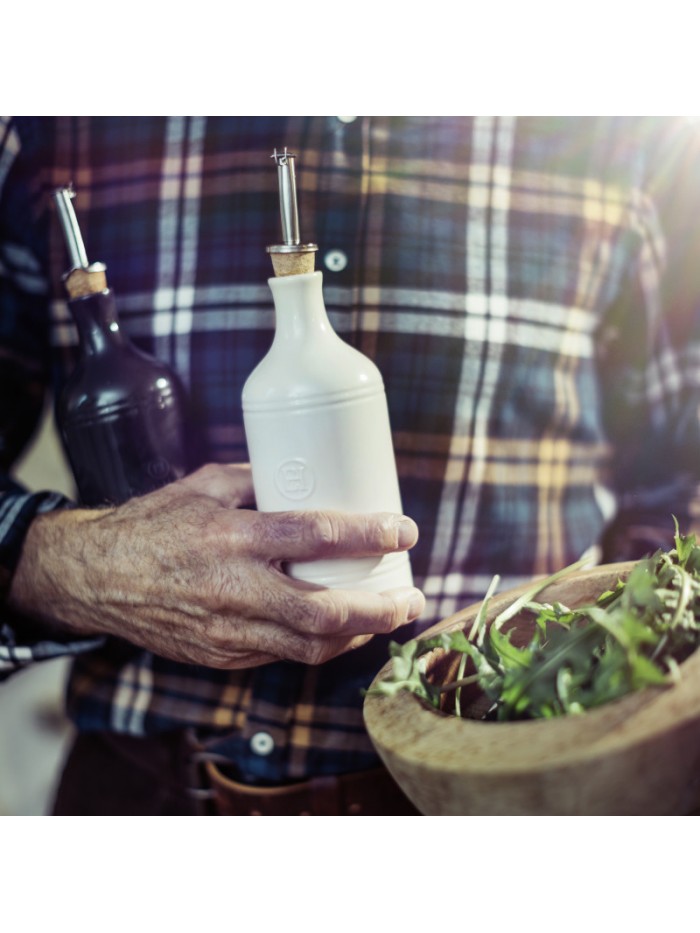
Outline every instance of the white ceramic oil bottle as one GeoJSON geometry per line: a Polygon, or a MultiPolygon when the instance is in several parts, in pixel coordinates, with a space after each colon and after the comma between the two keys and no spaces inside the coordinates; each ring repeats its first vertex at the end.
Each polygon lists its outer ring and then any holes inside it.
{"type": "MultiPolygon", "coordinates": [[[[257,504],[260,511],[333,510],[361,513],[386,511],[401,514],[402,508],[383,379],[374,363],[341,339],[332,328],[324,304],[321,273],[313,270],[314,245],[299,242],[293,155],[273,153],[278,166],[284,244],[269,248],[276,274],[269,282],[275,306],[276,326],[272,347],[246,381],[242,396],[244,423],[257,504]]],[[[379,591],[413,584],[409,556],[404,551],[375,558],[333,559],[292,563],[287,570],[294,577],[328,587],[379,591]]]]}

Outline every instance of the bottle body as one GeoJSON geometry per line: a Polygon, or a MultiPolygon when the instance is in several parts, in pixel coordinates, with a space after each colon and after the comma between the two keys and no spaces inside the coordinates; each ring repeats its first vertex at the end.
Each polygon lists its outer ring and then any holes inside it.
{"type": "Polygon", "coordinates": [[[108,290],[68,302],[79,329],[81,356],[59,399],[57,422],[75,478],[81,503],[87,506],[121,503],[136,495],[142,495],[183,476],[186,472],[183,397],[178,380],[169,368],[135,348],[119,329],[112,293],[108,290]]]}
{"type": "MultiPolygon", "coordinates": [[[[258,509],[263,511],[314,510],[337,510],[358,513],[385,511],[401,513],[402,509],[384,387],[381,376],[373,363],[341,340],[330,327],[323,302],[321,272],[270,279],[277,315],[277,326],[272,348],[247,381],[243,391],[244,422],[258,509]]],[[[293,563],[288,569],[292,576],[324,586],[381,590],[413,584],[407,552],[374,558],[335,559],[293,563]]]]}

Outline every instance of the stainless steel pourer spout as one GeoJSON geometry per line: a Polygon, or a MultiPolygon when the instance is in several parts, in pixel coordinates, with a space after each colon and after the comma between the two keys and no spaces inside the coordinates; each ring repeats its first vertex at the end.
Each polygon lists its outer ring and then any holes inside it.
{"type": "Polygon", "coordinates": [[[83,239],[72,202],[76,195],[73,188],[71,184],[54,190],[53,196],[57,207],[59,220],[69,255],[70,266],[63,278],[70,297],[75,298],[105,290],[107,286],[105,273],[106,267],[102,262],[89,263],[83,239]]]}
{"type": "Polygon", "coordinates": [[[271,156],[277,167],[282,239],[282,243],[266,247],[271,256],[276,275],[298,274],[313,271],[313,253],[319,248],[313,243],[302,244],[300,235],[295,168],[296,156],[285,147],[281,151],[275,148],[271,156]]]}
{"type": "Polygon", "coordinates": [[[295,168],[295,155],[288,152],[286,146],[281,154],[275,149],[271,157],[277,163],[282,235],[283,245],[292,246],[298,246],[301,242],[299,228],[295,168]]]}
{"type": "Polygon", "coordinates": [[[72,202],[75,197],[75,192],[71,184],[55,190],[54,199],[57,206],[59,219],[66,243],[72,269],[82,268],[87,269],[89,264],[82,236],[72,202]]]}

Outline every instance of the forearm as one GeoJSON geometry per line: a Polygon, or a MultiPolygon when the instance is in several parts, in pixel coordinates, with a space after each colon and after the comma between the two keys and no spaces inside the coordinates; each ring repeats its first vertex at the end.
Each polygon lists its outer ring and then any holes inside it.
{"type": "MultiPolygon", "coordinates": [[[[14,487],[0,499],[0,570],[3,575],[0,603],[0,680],[25,667],[39,661],[80,654],[101,645],[101,637],[88,634],[61,622],[53,607],[53,599],[58,600],[58,594],[49,584],[42,563],[51,556],[51,551],[43,551],[40,559],[35,552],[39,545],[39,533],[54,527],[53,520],[69,521],[73,513],[64,497],[54,493],[31,494],[14,487]]],[[[61,571],[54,569],[54,576],[60,577],[61,571]]]]}
{"type": "Polygon", "coordinates": [[[100,635],[99,614],[94,611],[101,585],[100,576],[106,569],[103,562],[106,556],[93,549],[99,548],[100,538],[87,535],[90,523],[97,521],[106,513],[96,510],[73,509],[58,511],[36,517],[28,529],[7,597],[7,604],[10,609],[52,628],[81,635],[100,635]]]}

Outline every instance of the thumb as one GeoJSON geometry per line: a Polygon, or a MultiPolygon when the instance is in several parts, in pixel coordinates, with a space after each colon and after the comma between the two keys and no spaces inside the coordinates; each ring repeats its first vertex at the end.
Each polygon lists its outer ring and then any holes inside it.
{"type": "Polygon", "coordinates": [[[192,491],[215,498],[224,506],[228,508],[237,508],[241,506],[254,504],[255,500],[250,464],[206,464],[179,482],[192,491]]]}

